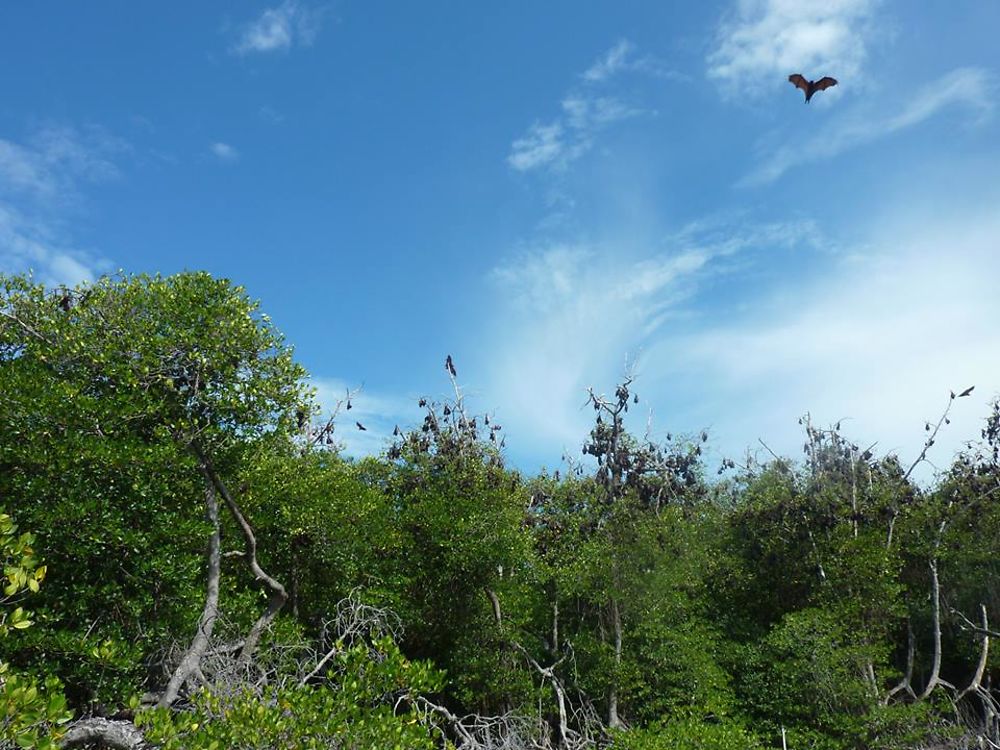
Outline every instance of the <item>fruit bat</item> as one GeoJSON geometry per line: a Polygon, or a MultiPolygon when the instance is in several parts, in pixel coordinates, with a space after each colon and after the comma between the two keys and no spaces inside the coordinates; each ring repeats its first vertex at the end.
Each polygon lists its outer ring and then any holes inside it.
{"type": "Polygon", "coordinates": [[[816,91],[821,91],[833,86],[837,85],[838,81],[832,77],[826,76],[815,81],[808,80],[802,75],[797,73],[789,76],[788,80],[798,88],[803,90],[805,94],[805,102],[808,103],[816,91]]]}

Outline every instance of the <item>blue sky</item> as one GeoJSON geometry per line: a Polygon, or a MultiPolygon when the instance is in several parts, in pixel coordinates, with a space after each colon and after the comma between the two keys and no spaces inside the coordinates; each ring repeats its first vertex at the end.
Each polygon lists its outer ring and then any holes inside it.
{"type": "Polygon", "coordinates": [[[797,418],[808,410],[820,424],[841,420],[854,438],[911,459],[951,390],[976,384],[932,455],[942,466],[962,440],[976,436],[989,399],[1000,392],[1000,80],[1000,3],[990,0],[915,3],[889,0],[727,0],[715,3],[593,2],[246,2],[3,4],[0,14],[0,271],[33,273],[48,283],[73,283],[113,271],[170,273],[201,268],[243,283],[286,334],[328,404],[345,388],[363,386],[354,405],[369,431],[340,430],[350,452],[377,450],[394,426],[418,422],[417,397],[448,395],[443,357],[454,355],[461,384],[478,409],[491,411],[505,427],[509,457],[524,469],[558,465],[563,452],[577,455],[592,415],[582,407],[588,387],[608,391],[630,362],[643,400],[634,427],[657,436],[710,429],[714,458],[761,445],[793,455],[802,447],[797,418]],[[792,72],[840,79],[808,104],[786,80],[792,72]]]}

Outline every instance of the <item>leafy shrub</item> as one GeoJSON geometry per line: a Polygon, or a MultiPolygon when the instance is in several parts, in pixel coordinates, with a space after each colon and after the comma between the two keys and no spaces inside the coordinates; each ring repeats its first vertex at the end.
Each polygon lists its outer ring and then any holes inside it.
{"type": "Polygon", "coordinates": [[[758,739],[737,722],[732,721],[710,722],[688,717],[652,725],[646,728],[620,732],[615,735],[612,747],[616,750],[760,750],[764,747],[758,739]]]}
{"type": "MultiPolygon", "coordinates": [[[[11,670],[8,664],[0,660],[0,748],[11,742],[14,746],[27,748],[54,749],[61,733],[57,728],[69,721],[71,715],[66,709],[66,701],[61,691],[61,683],[55,678],[46,679],[41,686],[36,680],[11,670]]],[[[3,566],[3,594],[0,598],[0,639],[5,639],[27,629],[33,624],[29,614],[20,606],[11,608],[23,592],[36,593],[47,569],[39,564],[31,545],[34,541],[33,535],[27,532],[17,535],[17,526],[8,514],[0,512],[0,560],[3,566]]]]}
{"type": "Polygon", "coordinates": [[[293,682],[256,691],[248,685],[233,691],[203,689],[193,696],[188,710],[152,709],[140,713],[135,720],[149,740],[168,750],[224,750],[230,747],[251,750],[284,747],[306,750],[334,747],[380,750],[434,750],[439,747],[439,734],[419,706],[419,696],[441,689],[444,675],[427,664],[406,659],[392,640],[386,637],[369,646],[360,643],[338,653],[324,683],[300,685],[293,682]]]}

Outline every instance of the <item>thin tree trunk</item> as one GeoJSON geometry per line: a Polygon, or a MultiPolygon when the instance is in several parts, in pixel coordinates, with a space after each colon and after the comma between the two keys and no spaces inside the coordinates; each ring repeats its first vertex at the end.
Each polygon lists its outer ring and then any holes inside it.
{"type": "Polygon", "coordinates": [[[558,599],[553,599],[553,610],[551,652],[554,658],[556,657],[559,651],[559,610],[558,599]]]}
{"type": "Polygon", "coordinates": [[[502,620],[502,613],[500,603],[496,593],[487,587],[485,590],[487,596],[490,601],[494,619],[498,629],[502,632],[503,623],[502,620]]]}
{"type": "Polygon", "coordinates": [[[951,684],[941,679],[940,674],[942,655],[942,640],[940,614],[940,585],[938,571],[938,561],[935,556],[930,562],[932,590],[932,615],[933,639],[933,657],[931,675],[924,691],[920,694],[919,699],[924,700],[929,697],[938,684],[953,688],[951,684]]]}
{"type": "Polygon", "coordinates": [[[219,613],[218,605],[221,570],[221,544],[218,506],[215,487],[206,466],[202,463],[201,468],[206,484],[205,491],[206,515],[211,527],[209,546],[206,596],[197,631],[186,653],[172,675],[165,690],[158,700],[157,705],[161,707],[169,707],[176,699],[184,683],[200,666],[201,659],[208,648],[214,625],[219,613]]]}
{"type": "Polygon", "coordinates": [[[609,693],[608,700],[608,724],[610,728],[620,728],[622,724],[618,712],[618,682],[622,657],[622,626],[619,607],[617,599],[612,598],[611,605],[612,624],[614,640],[614,653],[615,673],[609,693]]]}
{"type": "Polygon", "coordinates": [[[539,673],[544,679],[548,680],[555,693],[559,718],[559,735],[556,746],[561,748],[566,747],[569,734],[569,720],[565,690],[559,678],[554,671],[565,658],[565,656],[550,666],[544,668],[533,658],[521,644],[515,641],[512,644],[539,673]]]}
{"type": "Polygon", "coordinates": [[[259,564],[256,556],[257,542],[252,529],[222,479],[198,447],[195,451],[202,460],[217,490],[224,500],[232,516],[241,530],[245,542],[243,558],[257,581],[262,581],[269,592],[267,608],[250,629],[245,639],[243,648],[237,661],[237,666],[242,668],[247,666],[255,653],[257,645],[264,631],[270,624],[288,599],[288,595],[282,584],[265,572],[259,564]]]}
{"type": "Polygon", "coordinates": [[[989,647],[989,624],[986,606],[981,603],[982,633],[983,641],[979,660],[976,671],[970,684],[957,696],[956,701],[960,700],[967,694],[971,692],[980,692],[982,689],[982,683],[988,661],[989,647]]]}
{"type": "Polygon", "coordinates": [[[907,658],[904,676],[899,683],[890,690],[884,697],[882,701],[882,705],[888,705],[893,696],[899,692],[906,690],[915,700],[916,696],[912,686],[912,678],[914,665],[915,649],[915,638],[913,630],[912,623],[908,617],[907,621],[908,637],[907,658]]]}

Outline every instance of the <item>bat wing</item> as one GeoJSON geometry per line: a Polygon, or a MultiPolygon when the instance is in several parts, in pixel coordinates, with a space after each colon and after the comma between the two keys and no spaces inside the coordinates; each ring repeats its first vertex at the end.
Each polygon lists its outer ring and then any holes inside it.
{"type": "Polygon", "coordinates": [[[838,84],[837,80],[828,76],[826,76],[816,81],[815,86],[815,90],[820,91],[827,89],[838,84]]]}
{"type": "Polygon", "coordinates": [[[797,73],[789,76],[788,80],[798,88],[808,93],[809,87],[809,81],[802,75],[797,73]]]}

